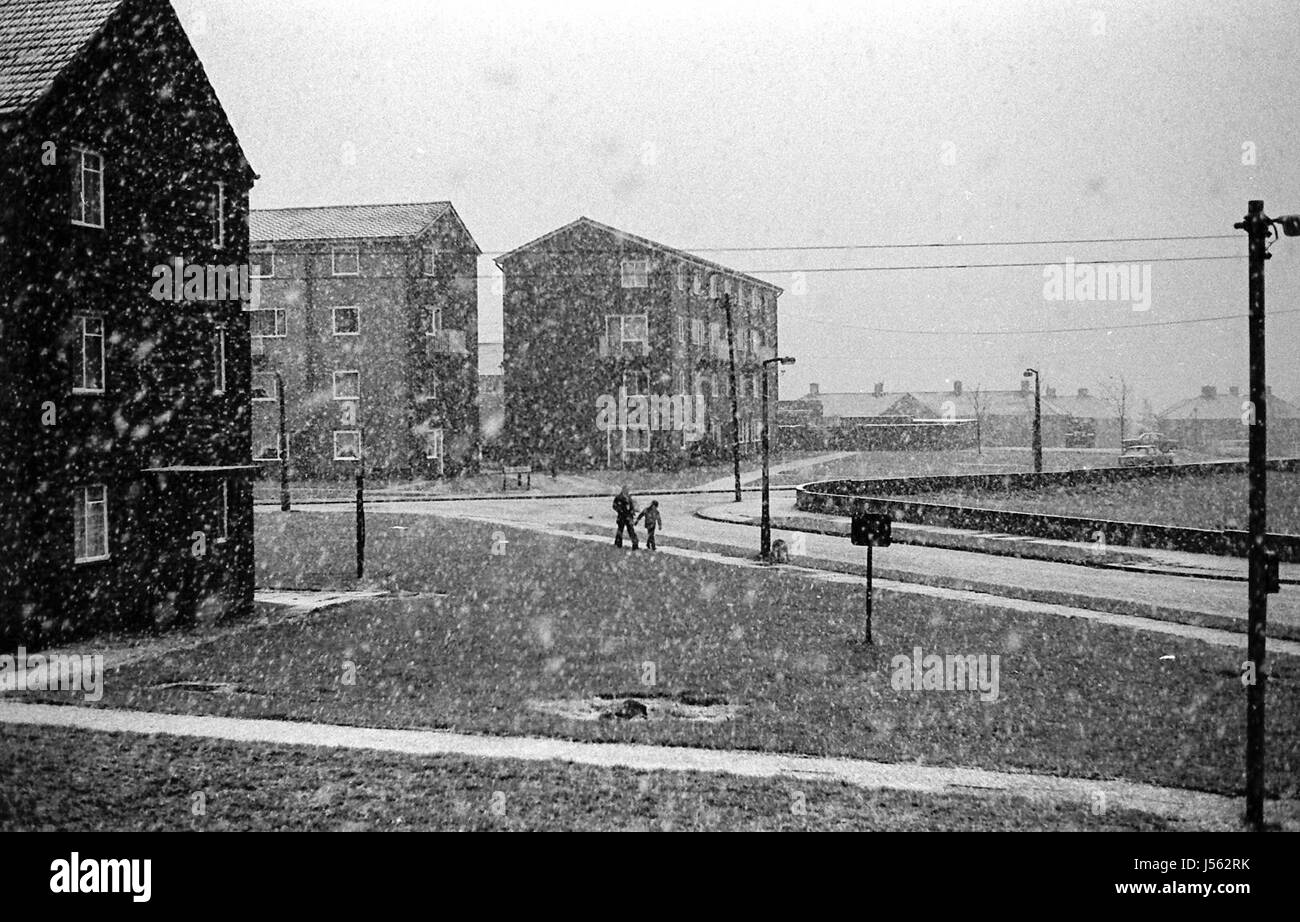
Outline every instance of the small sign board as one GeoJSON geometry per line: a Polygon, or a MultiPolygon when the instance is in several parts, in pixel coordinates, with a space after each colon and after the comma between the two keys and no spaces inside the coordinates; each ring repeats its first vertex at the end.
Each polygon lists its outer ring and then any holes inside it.
{"type": "Polygon", "coordinates": [[[864,546],[890,547],[892,539],[892,517],[888,514],[881,514],[861,512],[855,512],[852,518],[851,539],[854,546],[864,546]]]}

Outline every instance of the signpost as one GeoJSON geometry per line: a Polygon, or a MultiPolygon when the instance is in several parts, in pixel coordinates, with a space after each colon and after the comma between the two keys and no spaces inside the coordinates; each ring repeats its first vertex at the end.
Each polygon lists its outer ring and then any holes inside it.
{"type": "Polygon", "coordinates": [[[873,588],[873,565],[872,550],[874,546],[887,547],[892,544],[892,520],[889,514],[869,513],[855,510],[852,518],[851,539],[853,546],[867,546],[867,576],[865,644],[873,645],[872,628],[873,588]]]}

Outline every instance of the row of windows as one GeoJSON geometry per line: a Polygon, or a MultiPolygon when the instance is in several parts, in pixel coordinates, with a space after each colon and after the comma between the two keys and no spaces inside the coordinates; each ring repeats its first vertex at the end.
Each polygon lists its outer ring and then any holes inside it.
{"type": "MultiPolygon", "coordinates": [[[[333,461],[360,461],[362,452],[362,434],[359,429],[333,430],[333,461]]],[[[423,436],[426,460],[443,461],[445,441],[443,428],[425,428],[420,431],[423,436]]],[[[261,461],[274,461],[279,459],[278,435],[258,446],[253,459],[261,461]]]]}
{"type": "MultiPolygon", "coordinates": [[[[735,297],[742,305],[748,302],[753,310],[764,310],[767,306],[767,294],[757,286],[714,272],[707,272],[708,297],[714,299],[721,297],[724,293],[735,297]]],[[[621,286],[626,289],[648,287],[651,261],[646,258],[629,258],[621,261],[621,286]]],[[[691,269],[686,262],[677,264],[675,275],[676,286],[679,291],[687,291],[688,285],[693,294],[699,295],[704,293],[706,271],[699,269],[691,269]]]]}
{"type": "MultiPolygon", "coordinates": [[[[80,314],[74,316],[74,328],[77,339],[71,355],[72,389],[73,394],[93,395],[104,394],[107,384],[107,372],[105,342],[106,338],[104,318],[98,315],[80,314]]],[[[225,395],[227,387],[227,334],[224,328],[218,327],[212,332],[211,355],[212,391],[214,395],[225,395]]]]}
{"type": "MultiPolygon", "coordinates": [[[[106,485],[97,484],[79,488],[74,495],[74,560],[79,564],[108,560],[111,556],[109,522],[109,499],[106,485]]],[[[215,541],[222,544],[229,539],[229,481],[222,479],[219,484],[215,512],[215,541]]]]}
{"type": "MultiPolygon", "coordinates": [[[[621,382],[622,389],[628,396],[644,396],[652,394],[652,386],[647,371],[623,371],[621,382]]],[[[754,372],[748,375],[737,375],[737,389],[740,396],[751,396],[755,399],[761,399],[761,372],[754,372]]],[[[719,387],[721,380],[717,372],[712,372],[706,375],[697,375],[694,379],[694,393],[704,393],[703,387],[708,384],[708,393],[716,397],[725,392],[719,387]]],[[[673,382],[674,393],[681,394],[685,393],[685,375],[680,370],[674,374],[673,382]]]]}
{"type": "MultiPolygon", "coordinates": [[[[606,315],[606,335],[610,344],[649,344],[648,314],[623,314],[619,315],[606,315]]],[[[714,322],[707,325],[707,340],[705,320],[695,318],[690,321],[691,341],[694,345],[719,344],[727,342],[722,323],[714,322]]],[[[737,332],[738,351],[744,352],[747,345],[754,354],[761,350],[765,342],[763,331],[752,327],[747,332],[742,326],[737,332]]],[[[677,320],[677,335],[679,343],[683,346],[687,344],[687,319],[680,316],[677,320]]]]}
{"type": "MultiPolygon", "coordinates": [[[[653,437],[653,431],[648,427],[628,427],[616,430],[622,438],[622,452],[629,454],[650,452],[653,437]]],[[[761,423],[752,416],[740,419],[740,440],[743,445],[761,441],[761,423]]],[[[680,439],[680,447],[685,448],[688,444],[685,432],[660,432],[659,438],[676,448],[680,439]]],[[[614,437],[611,431],[610,438],[614,437]]]]}
{"type": "MultiPolygon", "coordinates": [[[[287,313],[285,307],[268,307],[250,311],[251,319],[251,336],[258,338],[282,338],[287,336],[287,313]]],[[[356,306],[334,306],[332,310],[332,330],[334,336],[358,336],[361,332],[361,309],[356,306]]],[[[431,306],[424,309],[427,335],[434,335],[443,331],[443,307],[431,306]]]]}
{"type": "MultiPolygon", "coordinates": [[[[105,190],[106,165],[103,155],[87,148],[73,147],[73,162],[71,223],[77,226],[94,229],[104,229],[106,225],[105,190]]],[[[210,229],[210,243],[217,249],[225,248],[227,236],[226,222],[228,206],[225,183],[216,182],[208,197],[207,216],[210,229]]]]}
{"type": "MultiPolygon", "coordinates": [[[[362,275],[360,262],[361,250],[359,245],[341,244],[330,247],[331,277],[358,277],[362,275]]],[[[449,274],[449,261],[456,254],[434,247],[424,247],[421,252],[421,273],[429,277],[449,274]]],[[[276,273],[276,254],[272,248],[257,248],[250,251],[250,277],[261,279],[274,278],[276,273]]]]}

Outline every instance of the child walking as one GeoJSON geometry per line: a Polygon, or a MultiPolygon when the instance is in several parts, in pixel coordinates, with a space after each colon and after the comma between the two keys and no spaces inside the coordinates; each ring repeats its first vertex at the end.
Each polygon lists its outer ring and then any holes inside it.
{"type": "Polygon", "coordinates": [[[647,534],[646,547],[650,550],[656,550],[655,537],[656,532],[662,523],[658,501],[652,501],[640,514],[636,519],[637,523],[644,521],[647,534]]]}

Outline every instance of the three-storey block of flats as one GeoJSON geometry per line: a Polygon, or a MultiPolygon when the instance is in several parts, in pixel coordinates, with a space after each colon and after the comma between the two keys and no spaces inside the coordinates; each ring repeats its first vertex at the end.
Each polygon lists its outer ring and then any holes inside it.
{"type": "Polygon", "coordinates": [[[427,479],[453,475],[474,467],[478,451],[477,386],[477,261],[480,249],[449,202],[255,210],[251,215],[252,323],[253,453],[265,476],[276,477],[285,462],[293,479],[343,479],[353,476],[361,463],[368,474],[427,479]],[[283,392],[285,444],[280,443],[281,388],[283,392]]]}
{"type": "Polygon", "coordinates": [[[253,600],[252,468],[249,457],[248,324],[238,290],[239,266],[247,264],[247,197],[256,178],[176,14],[165,0],[0,0],[0,441],[6,449],[0,463],[0,643],[38,644],[98,629],[163,625],[179,619],[211,618],[251,611],[253,600]],[[189,280],[170,277],[185,265],[189,280]]]}
{"type": "MultiPolygon", "coordinates": [[[[503,274],[505,450],[515,461],[583,467],[676,467],[728,457],[737,431],[744,456],[756,456],[761,448],[761,362],[777,353],[779,286],[686,252],[583,217],[496,259],[503,274]],[[736,426],[732,422],[732,346],[735,353],[736,426]]],[[[770,407],[780,398],[775,374],[769,376],[770,407]]]]}

